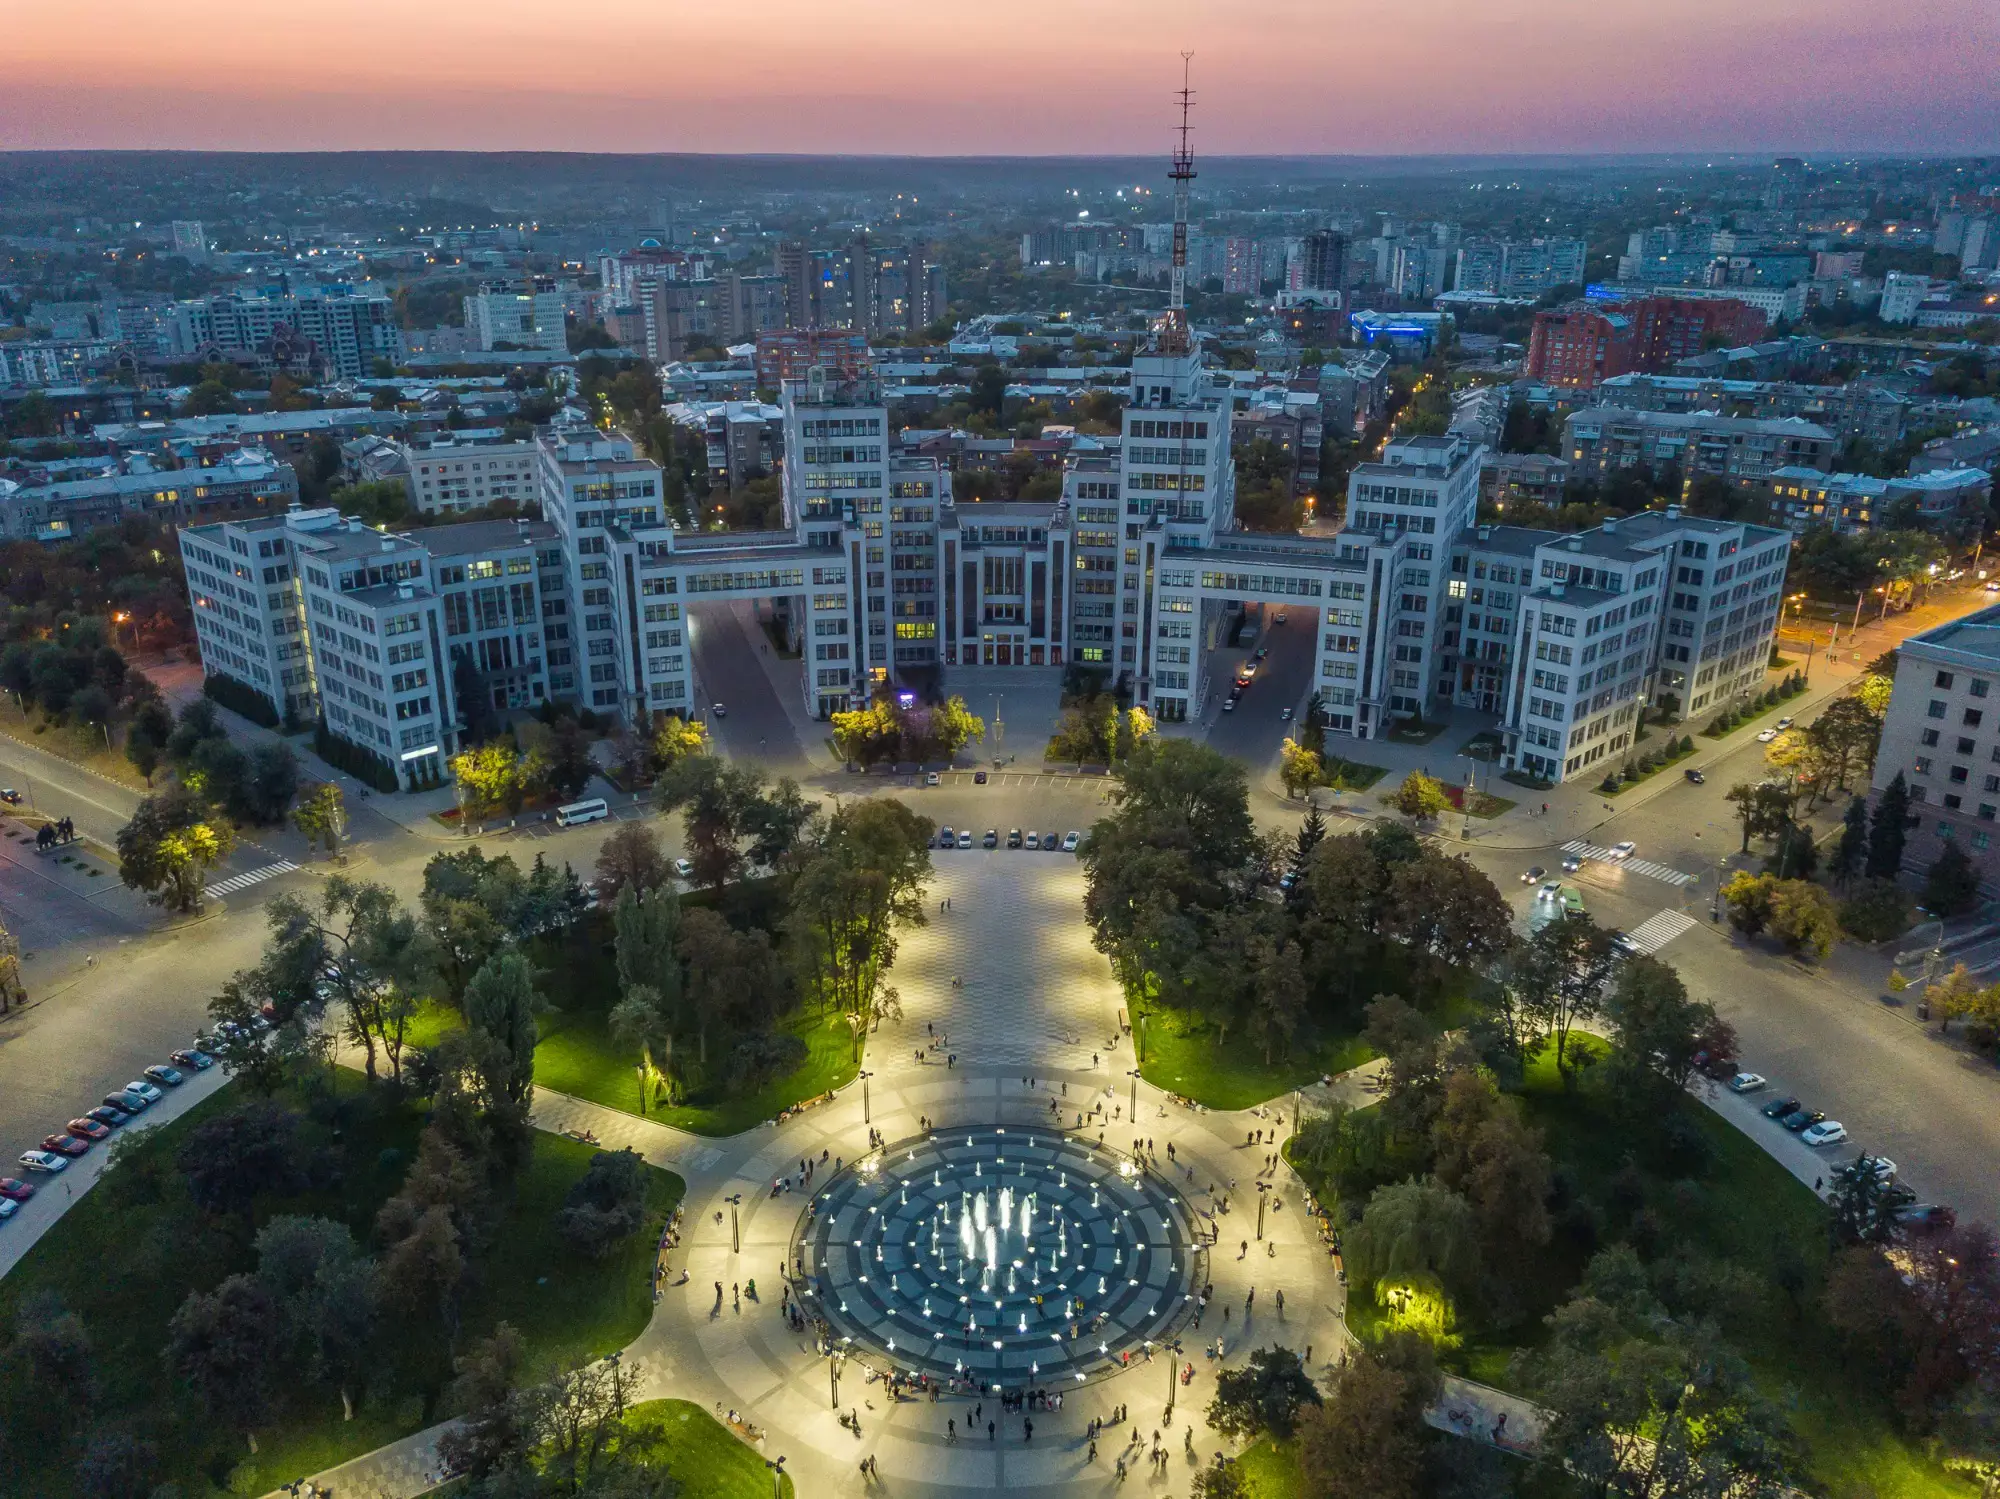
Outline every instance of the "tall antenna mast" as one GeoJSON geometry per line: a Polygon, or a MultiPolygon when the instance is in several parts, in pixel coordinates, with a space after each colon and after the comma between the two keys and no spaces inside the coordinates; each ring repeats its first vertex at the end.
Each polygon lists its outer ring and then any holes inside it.
{"type": "Polygon", "coordinates": [[[1190,112],[1193,106],[1194,92],[1191,87],[1191,51],[1183,51],[1184,74],[1183,87],[1179,92],[1181,118],[1178,133],[1178,142],[1169,176],[1174,186],[1174,216],[1169,307],[1162,330],[1162,345],[1171,345],[1174,352],[1185,352],[1190,345],[1185,308],[1185,297],[1190,185],[1196,174],[1193,165],[1190,112]]]}

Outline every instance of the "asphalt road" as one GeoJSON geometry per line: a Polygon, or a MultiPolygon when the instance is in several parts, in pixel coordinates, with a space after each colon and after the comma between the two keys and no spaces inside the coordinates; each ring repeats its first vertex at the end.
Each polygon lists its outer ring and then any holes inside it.
{"type": "Polygon", "coordinates": [[[1285,624],[1275,623],[1279,610],[1266,605],[1267,628],[1250,649],[1220,650],[1208,653],[1207,664],[1211,686],[1207,710],[1207,744],[1252,766],[1267,763],[1294,726],[1281,718],[1282,709],[1291,708],[1297,716],[1312,685],[1318,610],[1309,608],[1287,608],[1285,624]],[[1221,710],[1238,665],[1258,647],[1267,648],[1269,653],[1232,712],[1221,710]]]}
{"type": "MultiPolygon", "coordinates": [[[[751,616],[749,605],[719,604],[689,608],[687,622],[694,658],[699,709],[707,718],[712,740],[733,760],[755,763],[775,775],[803,776],[812,770],[789,716],[760,657],[771,653],[770,641],[751,616]],[[712,712],[718,702],[727,710],[721,717],[712,712]]],[[[788,676],[798,669],[796,663],[780,663],[788,676]]]]}

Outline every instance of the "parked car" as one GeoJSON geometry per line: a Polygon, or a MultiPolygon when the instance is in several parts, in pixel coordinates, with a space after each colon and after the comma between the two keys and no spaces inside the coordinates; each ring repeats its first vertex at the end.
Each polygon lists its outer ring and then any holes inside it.
{"type": "Polygon", "coordinates": [[[1054,852],[1059,851],[1060,841],[1057,834],[1052,830],[1042,835],[1042,845],[1045,851],[1054,852]]]}
{"type": "Polygon", "coordinates": [[[1758,733],[1755,737],[1757,742],[1767,744],[1773,742],[1777,736],[1779,731],[1775,728],[1767,728],[1758,733]]]}
{"type": "Polygon", "coordinates": [[[1613,845],[1610,851],[1613,858],[1621,861],[1630,858],[1636,851],[1636,844],[1630,840],[1624,840],[1613,845]]]}
{"type": "Polygon", "coordinates": [[[1030,831],[1025,834],[1025,848],[1029,850],[1040,850],[1040,835],[1034,831],[1030,831]]]}
{"type": "Polygon", "coordinates": [[[1019,849],[1023,847],[1023,833],[1018,827],[1009,831],[1007,835],[1007,848],[1012,849],[1019,849]]]}
{"type": "Polygon", "coordinates": [[[33,1196],[36,1189],[32,1184],[18,1178],[0,1177],[0,1199],[18,1202],[27,1200],[33,1196]]]}
{"type": "Polygon", "coordinates": [[[110,1105],[101,1105],[86,1111],[85,1117],[109,1128],[115,1128],[124,1124],[132,1117],[130,1113],[110,1105]]]}
{"type": "Polygon", "coordinates": [[[673,867],[675,876],[683,880],[690,880],[694,877],[695,871],[691,861],[683,857],[674,860],[673,867]]]}
{"type": "Polygon", "coordinates": [[[45,1137],[42,1143],[42,1149],[62,1155],[72,1157],[82,1156],[88,1152],[91,1141],[66,1133],[53,1133],[45,1137]]]}
{"type": "Polygon", "coordinates": [[[1784,1128],[1793,1133],[1801,1133],[1823,1121],[1826,1117],[1823,1111],[1802,1107],[1787,1115],[1780,1121],[1784,1128]]]}
{"type": "Polygon", "coordinates": [[[1927,1203],[1913,1203],[1892,1209],[1891,1215],[1897,1225],[1913,1232],[1941,1232],[1950,1228],[1955,1220],[1955,1215],[1949,1207],[1927,1203]]]}
{"type": "Polygon", "coordinates": [[[1871,1162],[1873,1173],[1877,1181],[1886,1185],[1893,1182],[1898,1172],[1898,1167],[1895,1161],[1885,1157],[1865,1155],[1856,1159],[1871,1162]]]}
{"type": "Polygon", "coordinates": [[[213,1064],[213,1059],[203,1052],[193,1049],[179,1049],[170,1054],[170,1061],[179,1067],[195,1071],[208,1070],[213,1064]]]}
{"type": "Polygon", "coordinates": [[[154,1064],[144,1069],[144,1077],[167,1087],[177,1087],[185,1080],[183,1074],[174,1067],[161,1064],[154,1064]]]}
{"type": "Polygon", "coordinates": [[[132,1080],[125,1085],[125,1091],[137,1095],[149,1104],[158,1101],[163,1095],[162,1088],[142,1080],[132,1080]]]}
{"type": "Polygon", "coordinates": [[[1236,697],[1233,693],[1231,696],[1225,699],[1221,707],[1221,712],[1228,713],[1235,711],[1237,701],[1236,697]]]}
{"type": "Polygon", "coordinates": [[[975,772],[974,778],[975,784],[983,785],[988,783],[988,772],[984,770],[980,770],[975,772]]]}
{"type": "Polygon", "coordinates": [[[5,1221],[19,1211],[19,1203],[13,1200],[5,1198],[0,1198],[0,1223],[5,1221]]]}
{"type": "Polygon", "coordinates": [[[962,850],[973,848],[973,834],[968,830],[963,830],[958,833],[957,847],[962,850]]]}
{"type": "Polygon", "coordinates": [[[1530,884],[1543,880],[1546,876],[1547,872],[1543,866],[1538,865],[1529,867],[1521,876],[1521,883],[1530,884]]]}
{"type": "Polygon", "coordinates": [[[67,1168],[68,1161],[65,1157],[45,1150],[31,1149],[22,1153],[18,1159],[19,1164],[31,1171],[52,1174],[61,1172],[67,1168]]]}
{"type": "Polygon", "coordinates": [[[1287,620],[1287,614],[1281,610],[1275,616],[1275,623],[1279,625],[1285,624],[1287,620]]]}
{"type": "Polygon", "coordinates": [[[1078,831],[1073,830],[1066,833],[1062,841],[1062,851],[1069,853],[1075,853],[1079,847],[1081,835],[1078,831]]]}
{"type": "Polygon", "coordinates": [[[939,772],[934,771],[926,773],[926,780],[925,784],[930,787],[935,787],[941,785],[941,776],[939,772]]]}
{"type": "Polygon", "coordinates": [[[91,1141],[99,1141],[109,1137],[112,1132],[110,1127],[96,1120],[84,1116],[68,1122],[67,1128],[70,1133],[80,1138],[91,1141]]]}
{"type": "Polygon", "coordinates": [[[982,844],[985,849],[992,850],[997,848],[999,844],[999,835],[997,829],[989,828],[983,836],[982,844]]]}
{"type": "Polygon", "coordinates": [[[1700,768],[1689,767],[1684,770],[1684,777],[1690,783],[1698,785],[1705,783],[1705,774],[1700,768]]]}
{"type": "Polygon", "coordinates": [[[1801,1107],[1801,1100],[1795,1097],[1785,1097],[1768,1103],[1761,1111],[1768,1119],[1781,1120],[1801,1107]]]}
{"type": "Polygon", "coordinates": [[[937,846],[943,849],[949,849],[956,846],[956,834],[949,825],[942,827],[938,835],[937,846]]]}
{"type": "Polygon", "coordinates": [[[1841,1122],[1829,1120],[1818,1120],[1803,1129],[1801,1139],[1809,1146],[1818,1148],[1847,1140],[1847,1132],[1841,1122]]]}
{"type": "Polygon", "coordinates": [[[1728,1085],[1732,1091],[1741,1094],[1746,1094],[1761,1090],[1767,1086],[1767,1079],[1762,1075],[1752,1072],[1741,1072],[1731,1078],[1728,1085]]]}
{"type": "Polygon", "coordinates": [[[105,1096],[104,1101],[105,1105],[122,1110],[129,1115],[136,1115],[147,1107],[149,1101],[138,1095],[123,1091],[116,1091],[105,1096]]]}

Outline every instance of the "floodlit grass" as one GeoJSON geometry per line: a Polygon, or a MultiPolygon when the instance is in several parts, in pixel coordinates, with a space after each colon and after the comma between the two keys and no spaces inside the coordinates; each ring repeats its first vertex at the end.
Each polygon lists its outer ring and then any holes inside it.
{"type": "Polygon", "coordinates": [[[113,748],[107,748],[102,730],[94,726],[73,722],[58,727],[37,712],[23,713],[11,697],[0,696],[0,732],[62,759],[84,767],[119,784],[142,793],[149,789],[146,780],[123,754],[123,729],[115,726],[112,733],[113,748]]]}
{"type": "MultiPolygon", "coordinates": [[[[786,1027],[807,1044],[808,1056],[799,1070],[753,1091],[734,1093],[718,1088],[675,1106],[647,1108],[646,1117],[702,1135],[733,1135],[773,1118],[785,1108],[848,1084],[858,1072],[850,1029],[838,1015],[831,1026],[817,1016],[803,1013],[786,1027]]],[[[640,1112],[640,1092],[634,1057],[613,1045],[602,1010],[546,1017],[536,1055],[537,1085],[631,1113],[640,1112]]]]}
{"type": "Polygon", "coordinates": [[[1293,1444],[1277,1442],[1266,1436],[1239,1453],[1238,1459],[1251,1499],[1297,1499],[1303,1492],[1297,1452],[1293,1444]]]}
{"type": "Polygon", "coordinates": [[[1289,1054],[1267,1065],[1262,1049],[1238,1026],[1219,1044],[1214,1028],[1197,1018],[1165,1009],[1151,1012],[1145,1031],[1145,1059],[1140,1070],[1147,1082],[1214,1109],[1243,1109],[1360,1064],[1373,1054],[1356,1036],[1337,1034],[1298,1037],[1289,1054]]]}
{"type": "MultiPolygon", "coordinates": [[[[665,1467],[679,1483],[681,1493],[703,1499],[769,1499],[773,1492],[770,1474],[762,1457],[722,1425],[706,1410],[688,1401],[667,1399],[640,1403],[632,1408],[628,1418],[637,1429],[661,1435],[665,1467]]],[[[780,1499],[792,1499],[796,1491],[788,1474],[781,1480],[780,1499]]]]}
{"type": "MultiPolygon", "coordinates": [[[[190,1499],[230,1492],[261,1493],[299,1476],[326,1469],[421,1428],[426,1415],[417,1396],[364,1395],[353,1421],[343,1421],[337,1397],[289,1415],[258,1433],[260,1452],[253,1458],[238,1436],[205,1416],[162,1372],[160,1351],[168,1322],[187,1294],[254,1267],[255,1254],[240,1223],[206,1220],[188,1201],[172,1157],[195,1125],[244,1101],[231,1086],[145,1137],[136,1154],[67,1211],[0,1285],[0,1326],[11,1328],[20,1305],[38,1292],[51,1292],[82,1319],[92,1342],[99,1397],[92,1414],[92,1427],[130,1429],[156,1442],[163,1472],[190,1499]]],[[[642,1331],[651,1313],[650,1267],[657,1231],[684,1188],[671,1172],[650,1172],[647,1225],[604,1260],[584,1261],[555,1233],[554,1212],[588,1164],[592,1149],[540,1132],[486,1248],[473,1257],[461,1322],[461,1340],[481,1338],[503,1317],[521,1330],[537,1371],[626,1345],[642,1331]]],[[[343,1221],[368,1245],[376,1211],[407,1172],[425,1112],[421,1100],[359,1109],[347,1113],[338,1143],[323,1124],[308,1122],[303,1133],[309,1148],[340,1151],[345,1168],[327,1189],[257,1204],[257,1223],[282,1213],[318,1214],[343,1221]]],[[[12,1442],[0,1469],[0,1491],[13,1499],[85,1499],[73,1482],[74,1445],[62,1450],[54,1433],[48,1445],[12,1442]]],[[[366,1089],[358,1074],[343,1069],[336,1085],[343,1100],[358,1102],[366,1089]]]]}

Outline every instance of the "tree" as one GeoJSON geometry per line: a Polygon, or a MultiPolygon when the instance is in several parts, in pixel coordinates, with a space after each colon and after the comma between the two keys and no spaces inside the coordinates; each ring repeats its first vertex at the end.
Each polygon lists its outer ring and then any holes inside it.
{"type": "Polygon", "coordinates": [[[1247,806],[1247,777],[1242,765],[1190,739],[1153,739],[1143,742],[1119,769],[1111,794],[1118,807],[1143,821],[1174,822],[1191,834],[1193,850],[1205,866],[1217,869],[1240,866],[1250,853],[1254,832],[1247,806]]]}
{"type": "Polygon", "coordinates": [[[1774,850],[1764,859],[1764,870],[1782,879],[1810,879],[1818,868],[1819,856],[1816,841],[1810,828],[1800,823],[1787,823],[1777,833],[1774,850]]]}
{"type": "Polygon", "coordinates": [[[513,1103],[524,1108],[533,1089],[534,1053],[538,1038],[536,1014],[542,1006],[528,961],[517,952],[502,951],[489,958],[467,985],[464,996],[464,1010],[469,1026],[492,1037],[502,1045],[511,1061],[508,1086],[513,1103]]]}
{"type": "Polygon", "coordinates": [[[1790,825],[1792,812],[1791,796],[1782,785],[1770,782],[1737,784],[1726,795],[1725,800],[1736,809],[1742,828],[1741,851],[1747,853],[1753,837],[1773,837],[1790,825]]]}
{"type": "Polygon", "coordinates": [[[1266,939],[1253,948],[1252,1005],[1249,1026],[1251,1036],[1263,1050],[1267,1067],[1272,1064],[1275,1051],[1288,1053],[1309,996],[1300,963],[1300,950],[1295,942],[1276,943],[1266,939]]]}
{"type": "Polygon", "coordinates": [[[1476,1292],[1480,1274],[1479,1237],[1473,1211],[1465,1199],[1436,1181],[1428,1178],[1382,1187],[1371,1195],[1361,1220],[1346,1238],[1347,1267],[1355,1285],[1372,1288],[1378,1303],[1389,1305],[1392,1293],[1408,1290],[1427,1293],[1449,1302],[1463,1300],[1476,1292]]]}
{"type": "Polygon", "coordinates": [[[1396,1331],[1378,1343],[1362,1343],[1339,1372],[1323,1404],[1303,1412],[1300,1427],[1300,1466],[1305,1492],[1314,1499],[1424,1499],[1424,1412],[1436,1397],[1440,1381],[1428,1350],[1416,1334],[1396,1331]]]}
{"type": "Polygon", "coordinates": [[[144,890],[174,911],[189,912],[201,905],[206,875],[234,849],[235,835],[226,823],[214,817],[207,805],[186,786],[176,786],[141,801],[132,818],[117,836],[121,880],[128,888],[144,890]]]}
{"type": "Polygon", "coordinates": [[[1287,737],[1281,746],[1280,777],[1289,797],[1295,797],[1321,783],[1324,776],[1324,768],[1319,754],[1302,746],[1293,738],[1287,737]]]}
{"type": "Polygon", "coordinates": [[[296,793],[299,774],[298,761],[290,746],[282,742],[258,745],[250,754],[245,772],[238,782],[229,810],[243,821],[265,826],[283,823],[296,793]]]}
{"type": "Polygon", "coordinates": [[[548,757],[543,770],[543,781],[559,801],[571,801],[580,797],[597,771],[590,754],[590,738],[572,718],[564,717],[554,726],[548,757]]]}
{"type": "Polygon", "coordinates": [[[1979,870],[1957,842],[1946,842],[1939,855],[1927,870],[1922,899],[1922,905],[1936,917],[1952,917],[1966,914],[1979,903],[1981,877],[1979,870]]]}
{"type": "Polygon", "coordinates": [[[1836,1246],[1857,1243],[1887,1244],[1896,1238],[1890,1171],[1884,1170],[1876,1157],[1865,1154],[1834,1168],[1829,1179],[1827,1198],[1830,1214],[1829,1230],[1836,1246]]]}
{"type": "Polygon", "coordinates": [[[1832,896],[1822,887],[1803,880],[1784,880],[1774,884],[1770,892],[1769,927],[1789,951],[1799,955],[1808,952],[1816,959],[1824,959],[1839,935],[1837,908],[1832,896]]]}
{"type": "Polygon", "coordinates": [[[504,740],[493,740],[452,757],[448,763],[456,783],[461,805],[469,816],[484,816],[503,807],[518,809],[525,795],[526,783],[522,756],[512,743],[504,740]]]}
{"type": "Polygon", "coordinates": [[[1489,878],[1462,856],[1445,856],[1427,849],[1414,859],[1399,863],[1390,870],[1388,898],[1380,925],[1381,935],[1400,942],[1441,968],[1456,966],[1482,967],[1511,946],[1512,910],[1489,878]]]}
{"type": "Polygon", "coordinates": [[[291,893],[274,898],[265,905],[271,932],[262,967],[273,975],[278,987],[315,1012],[332,1000],[341,1003],[345,1035],[364,1049],[366,1074],[371,1082],[376,1079],[378,1059],[387,1059],[392,1078],[400,1080],[403,1048],[424,980],[436,969],[436,949],[430,938],[388,887],[335,875],[327,878],[315,907],[291,893]]]}
{"type": "Polygon", "coordinates": [[[185,1180],[190,1198],[205,1212],[215,1216],[243,1214],[246,1230],[258,1197],[287,1195],[302,1186],[297,1114],[270,1100],[261,1100],[199,1122],[176,1153],[176,1165],[185,1180]]]}
{"type": "Polygon", "coordinates": [[[1844,887],[1861,873],[1867,857],[1869,843],[1868,810],[1865,798],[1857,796],[1851,798],[1843,820],[1843,829],[1828,868],[1829,875],[1844,887]]]}
{"type": "Polygon", "coordinates": [[[524,1463],[532,1446],[529,1408],[519,1397],[521,1380],[527,1365],[524,1340],[511,1323],[502,1320],[492,1332],[456,1360],[450,1404],[466,1413],[439,1436],[439,1453],[449,1470],[477,1484],[498,1471],[517,1468],[524,1463]]]}
{"type": "Polygon", "coordinates": [[[1282,1441],[1292,1438],[1301,1409],[1320,1404],[1320,1393],[1295,1352],[1286,1347],[1272,1346],[1253,1351],[1241,1368],[1222,1371],[1216,1378],[1215,1395],[1205,1412],[1210,1425],[1227,1436],[1251,1438],[1268,1433],[1282,1441]]]}
{"type": "Polygon", "coordinates": [[[1302,884],[1311,867],[1315,852],[1327,835],[1327,827],[1323,816],[1316,806],[1310,806],[1301,823],[1295,838],[1290,870],[1302,884]]]}
{"type": "Polygon", "coordinates": [[[1450,808],[1451,803],[1442,782],[1419,771],[1410,771],[1391,799],[1396,810],[1414,821],[1422,821],[1436,818],[1450,808]]]}
{"type": "Polygon", "coordinates": [[[1554,1039],[1556,1067],[1566,1087],[1574,1085],[1577,1060],[1571,1043],[1573,1032],[1601,1013],[1604,987],[1620,960],[1610,936],[1585,914],[1567,911],[1535,932],[1521,947],[1509,969],[1527,1031],[1554,1039]]]}
{"type": "Polygon", "coordinates": [[[1909,819],[1909,793],[1903,774],[1899,770],[1879,796],[1871,819],[1867,857],[1864,872],[1869,878],[1894,879],[1900,874],[1909,819]]]}
{"type": "Polygon", "coordinates": [[[161,701],[155,698],[146,700],[135,709],[127,725],[125,753],[128,759],[146,779],[149,786],[153,775],[164,757],[166,745],[173,732],[172,716],[161,701]]]}
{"type": "Polygon", "coordinates": [[[1908,929],[1914,910],[1914,901],[1894,880],[1870,879],[1858,882],[1838,907],[1839,925],[1850,937],[1863,942],[1878,942],[1890,940],[1908,929]]]}
{"type": "Polygon", "coordinates": [[[603,1258],[639,1228],[644,1218],[647,1166],[637,1153],[627,1149],[599,1152],[592,1157],[584,1175],[573,1184],[558,1215],[558,1229],[571,1246],[590,1258],[603,1258]]]}
{"type": "Polygon", "coordinates": [[[1728,908],[1731,924],[1748,936],[1756,936],[1766,929],[1770,921],[1772,892],[1777,884],[1775,877],[1768,874],[1753,874],[1747,871],[1739,871],[1721,889],[1721,896],[1728,908]]]}
{"type": "Polygon", "coordinates": [[[710,751],[706,725],[699,721],[691,721],[674,713],[661,716],[651,742],[651,760],[655,773],[669,769],[692,756],[708,756],[710,751]]]}
{"type": "Polygon", "coordinates": [[[1431,1137],[1436,1181],[1467,1199],[1478,1225],[1482,1257],[1493,1268],[1524,1269],[1531,1254],[1549,1241],[1551,1231],[1547,1205],[1551,1189],[1551,1168],[1539,1134],[1522,1123],[1516,1102],[1500,1093],[1490,1077],[1470,1067],[1451,1073],[1431,1137]]]}
{"type": "Polygon", "coordinates": [[[1866,774],[1874,765],[1883,726],[1883,714],[1858,695],[1845,694],[1830,701],[1816,720],[1803,731],[1818,789],[1828,795],[1833,789],[1846,790],[1855,774],[1866,774]]]}
{"type": "Polygon", "coordinates": [[[105,1430],[92,1434],[75,1468],[79,1490],[101,1499],[147,1499],[156,1493],[159,1463],[157,1448],[152,1442],[119,1430],[105,1430]]]}
{"type": "Polygon", "coordinates": [[[339,1391],[346,1419],[353,1419],[355,1388],[365,1375],[375,1324],[374,1264],[360,1250],[346,1224],[323,1218],[283,1216],[273,1218],[257,1235],[258,1276],[279,1309],[287,1351],[287,1369],[339,1391]]]}
{"type": "Polygon", "coordinates": [[[211,1292],[193,1291],[174,1314],[168,1326],[163,1354],[167,1369],[191,1389],[211,1417],[245,1434],[255,1452],[254,1428],[270,1419],[272,1396],[282,1385],[277,1364],[282,1349],[278,1310],[267,1287],[254,1275],[232,1274],[211,1292]]]}
{"type": "Polygon", "coordinates": [[[663,812],[683,812],[689,856],[697,883],[716,889],[739,878],[747,862],[741,846],[752,805],[763,795],[763,775],[752,767],[731,766],[710,755],[688,756],[661,773],[655,785],[655,800],[663,812]]]}
{"type": "Polygon", "coordinates": [[[293,822],[310,847],[323,844],[331,858],[339,855],[347,824],[344,794],[337,783],[324,781],[299,802],[293,812],[293,822]]]}
{"type": "Polygon", "coordinates": [[[1638,1087],[1650,1081],[1675,1094],[1685,1089],[1703,1063],[1718,1068],[1733,1062],[1737,1051],[1735,1033],[1708,1002],[1692,1000],[1675,969],[1650,956],[1636,955],[1623,965],[1603,1007],[1615,1030],[1610,1063],[1616,1077],[1625,1085],[1638,1087]]]}
{"type": "Polygon", "coordinates": [[[671,877],[671,868],[657,832],[648,823],[635,821],[619,824],[605,839],[600,847],[595,870],[599,902],[614,906],[627,888],[643,893],[665,885],[671,877]]]}
{"type": "Polygon", "coordinates": [[[1251,1499],[1251,1489],[1239,1461],[1218,1452],[1208,1465],[1197,1472],[1191,1487],[1192,1499],[1251,1499]]]}

